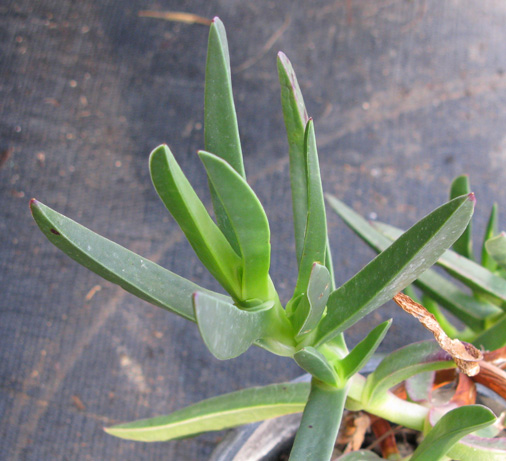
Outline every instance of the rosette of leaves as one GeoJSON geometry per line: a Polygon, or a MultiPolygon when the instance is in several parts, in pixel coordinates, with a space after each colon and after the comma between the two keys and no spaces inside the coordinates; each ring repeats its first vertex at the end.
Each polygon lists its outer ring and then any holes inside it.
{"type": "MultiPolygon", "coordinates": [[[[107,428],[110,434],[127,439],[145,441],[165,441],[304,410],[303,417],[291,455],[292,460],[330,460],[344,405],[360,408],[423,431],[428,412],[426,407],[397,398],[389,391],[390,387],[416,373],[456,367],[450,357],[433,344],[394,358],[395,372],[389,371],[376,380],[357,374],[374,352],[387,332],[391,320],[378,325],[350,352],[342,336],[345,330],[379,307],[423,274],[466,229],[474,208],[474,196],[470,193],[454,198],[423,218],[341,287],[335,288],[313,120],[308,117],[294,71],[285,54],[279,53],[278,62],[282,106],[288,138],[298,276],[291,299],[283,306],[270,276],[270,229],[265,211],[246,179],[231,84],[231,73],[225,29],[220,20],[215,17],[210,28],[205,87],[205,149],[198,153],[207,173],[215,218],[211,217],[178,164],[176,158],[167,145],[158,146],[151,154],[149,162],[152,181],[163,203],[181,228],[200,260],[222,286],[227,294],[218,293],[199,286],[97,234],[33,199],[31,209],[36,222],[49,240],[77,262],[142,299],[196,323],[204,342],[212,354],[221,360],[241,356],[252,344],[294,360],[312,376],[311,383],[279,384],[244,390],[198,403],[169,415],[107,428]]],[[[452,419],[443,426],[454,436],[439,454],[447,451],[461,436],[495,420],[493,414],[483,407],[469,406],[469,420],[452,419]]]]}

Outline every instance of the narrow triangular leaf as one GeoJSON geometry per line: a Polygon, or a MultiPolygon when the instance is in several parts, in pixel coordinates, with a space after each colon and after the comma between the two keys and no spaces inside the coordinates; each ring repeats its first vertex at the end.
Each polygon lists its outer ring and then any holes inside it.
{"type": "Polygon", "coordinates": [[[153,183],[156,190],[165,205],[179,225],[201,261],[226,290],[236,299],[241,299],[241,286],[237,276],[238,269],[240,265],[240,259],[209,215],[205,207],[200,200],[177,163],[168,146],[162,144],[150,154],[150,170],[153,183]]]}
{"type": "Polygon", "coordinates": [[[486,248],[486,242],[493,237],[498,234],[498,218],[497,205],[495,202],[492,207],[488,221],[483,240],[482,247],[482,258],[481,262],[483,266],[492,271],[497,270],[497,264],[489,254],[486,248]]]}
{"type": "MultiPolygon", "coordinates": [[[[222,158],[228,163],[245,179],[245,174],[237,119],[233,97],[231,78],[230,60],[225,28],[221,20],[215,16],[210,27],[206,67],[205,90],[204,127],[205,149],[222,158]]],[[[234,249],[239,253],[238,245],[227,214],[212,185],[210,186],[212,201],[218,225],[234,249]]]]}
{"type": "MultiPolygon", "coordinates": [[[[468,259],[463,257],[451,250],[446,250],[436,262],[453,276],[461,281],[469,287],[488,294],[502,302],[506,302],[506,280],[499,276],[494,274],[484,267],[468,259]]],[[[402,234],[402,230],[380,223],[374,224],[380,229],[382,233],[392,240],[394,240],[402,234]]]]}
{"type": "Polygon", "coordinates": [[[320,382],[313,377],[311,384],[311,391],[306,405],[304,409],[302,420],[294,442],[292,450],[290,454],[290,461],[306,461],[310,460],[319,461],[329,460],[331,457],[342,416],[347,392],[346,389],[337,389],[320,382]]]}
{"type": "Polygon", "coordinates": [[[326,267],[314,262],[311,272],[308,285],[307,292],[303,294],[301,299],[298,303],[292,319],[292,323],[297,336],[305,334],[311,331],[319,322],[323,314],[331,289],[331,282],[330,275],[326,267]]]}
{"type": "Polygon", "coordinates": [[[264,301],[269,299],[270,232],[267,218],[264,209],[253,191],[244,179],[224,160],[212,154],[200,151],[199,155],[205,167],[211,183],[228,216],[231,227],[239,246],[242,263],[242,299],[247,300],[256,298],[264,301]]]}
{"type": "Polygon", "coordinates": [[[219,298],[202,292],[196,292],[193,297],[195,316],[200,332],[205,344],[213,355],[220,360],[227,360],[238,356],[247,351],[253,342],[262,337],[268,321],[268,311],[273,307],[273,302],[269,302],[253,311],[240,309],[234,305],[219,298]]]}
{"type": "Polygon", "coordinates": [[[367,363],[382,341],[391,325],[392,321],[391,319],[375,327],[360,343],[356,345],[350,353],[336,363],[336,367],[339,373],[340,378],[344,380],[348,379],[360,370],[367,363]]]}
{"type": "MultiPolygon", "coordinates": [[[[346,283],[331,294],[327,304],[327,315],[320,323],[312,345],[318,346],[348,328],[366,315],[382,305],[417,278],[437,260],[448,246],[450,246],[465,228],[471,217],[474,207],[474,195],[470,195],[453,200],[438,208],[417,223],[346,283]]],[[[349,209],[333,197],[328,197],[331,207],[339,209],[349,209]]]]}
{"type": "Polygon", "coordinates": [[[432,461],[442,459],[461,438],[468,434],[491,424],[495,421],[495,416],[488,408],[478,405],[469,405],[456,408],[443,415],[441,418],[429,432],[410,458],[410,461],[432,461]]]}
{"type": "Polygon", "coordinates": [[[286,56],[281,51],[278,55],[278,72],[281,89],[281,100],[289,147],[290,167],[290,172],[296,251],[297,261],[300,265],[303,249],[308,207],[308,198],[306,164],[304,149],[304,135],[306,126],[309,119],[295,73],[291,64],[286,56]]]}
{"type": "Polygon", "coordinates": [[[364,401],[371,401],[375,397],[381,399],[386,391],[397,384],[418,373],[443,369],[454,368],[456,366],[452,360],[450,355],[441,349],[435,341],[423,341],[411,344],[395,351],[385,357],[372,374],[368,376],[365,388],[363,393],[364,401]]]}
{"type": "Polygon", "coordinates": [[[337,387],[339,384],[339,378],[333,368],[322,354],[312,347],[306,347],[294,354],[294,359],[299,366],[316,378],[332,386],[337,387]]]}
{"type": "Polygon", "coordinates": [[[295,297],[307,291],[311,271],[314,261],[325,265],[325,251],[327,243],[327,229],[325,209],[318,159],[314,127],[312,119],[310,119],[307,124],[305,136],[305,151],[307,166],[308,208],[303,250],[301,257],[297,282],[293,297],[295,297]]]}
{"type": "MultiPolygon", "coordinates": [[[[109,281],[117,284],[127,291],[144,300],[159,307],[166,309],[193,321],[195,321],[191,296],[196,291],[200,291],[212,293],[109,240],[95,233],[37,201],[33,199],[30,204],[33,217],[44,234],[52,243],[77,262],[109,281]]],[[[225,301],[228,297],[213,293],[213,295],[225,301]]]]}
{"type": "MultiPolygon", "coordinates": [[[[470,221],[464,232],[462,234],[453,245],[454,251],[463,256],[470,259],[473,259],[472,241],[472,225],[470,221]]],[[[454,179],[451,185],[450,192],[450,200],[470,193],[469,177],[465,174],[454,179]]]]}
{"type": "Polygon", "coordinates": [[[185,408],[176,411],[169,415],[136,421],[115,426],[104,429],[110,434],[124,439],[149,442],[163,441],[192,436],[203,432],[220,430],[275,417],[303,411],[310,391],[310,384],[305,383],[284,383],[246,389],[205,400],[185,408]]]}

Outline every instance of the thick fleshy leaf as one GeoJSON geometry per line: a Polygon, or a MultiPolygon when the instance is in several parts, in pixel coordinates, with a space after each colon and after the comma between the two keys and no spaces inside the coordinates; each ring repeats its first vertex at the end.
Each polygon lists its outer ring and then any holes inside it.
{"type": "Polygon", "coordinates": [[[211,183],[229,218],[229,222],[239,246],[242,263],[242,299],[247,300],[256,298],[265,301],[269,299],[270,233],[268,221],[264,209],[253,191],[242,176],[241,176],[224,160],[212,154],[205,152],[198,152],[205,167],[211,183]]]}
{"type": "Polygon", "coordinates": [[[320,382],[313,378],[311,384],[311,391],[303,413],[302,421],[298,430],[290,456],[290,461],[325,461],[330,460],[337,434],[340,424],[347,392],[346,389],[337,389],[320,382]]]}
{"type": "Polygon", "coordinates": [[[316,144],[314,125],[311,118],[307,124],[305,136],[305,152],[307,168],[308,208],[303,249],[299,266],[299,272],[293,297],[295,298],[301,294],[307,291],[311,271],[314,263],[325,264],[325,253],[327,242],[327,227],[325,209],[316,144]]]}
{"type": "Polygon", "coordinates": [[[298,336],[308,333],[318,324],[323,314],[331,289],[331,282],[330,275],[326,267],[314,262],[311,272],[308,285],[307,292],[302,295],[300,300],[297,305],[292,320],[294,330],[298,336]]]}
{"type": "Polygon", "coordinates": [[[391,325],[392,321],[391,319],[377,326],[358,344],[354,348],[348,355],[335,364],[341,378],[342,379],[346,380],[359,371],[367,363],[382,341],[391,325]]]}
{"type": "MultiPolygon", "coordinates": [[[[443,415],[429,432],[410,458],[411,461],[430,461],[439,460],[443,458],[462,437],[488,425],[492,424],[495,420],[495,416],[488,408],[478,405],[469,405],[456,408],[443,415]]],[[[481,458],[472,458],[475,459],[483,459],[481,458]]]]}
{"type": "Polygon", "coordinates": [[[491,238],[485,242],[485,247],[488,253],[499,266],[506,268],[506,232],[502,232],[496,236],[491,238]]]}
{"type": "Polygon", "coordinates": [[[277,62],[278,72],[281,89],[281,100],[289,147],[290,167],[290,172],[296,251],[297,261],[300,265],[303,250],[308,208],[308,194],[306,161],[304,150],[305,129],[309,119],[295,73],[291,64],[286,56],[280,51],[277,62]]]}
{"type": "Polygon", "coordinates": [[[384,459],[380,457],[375,453],[368,450],[359,450],[355,451],[339,456],[335,461],[374,461],[380,460],[384,459]]]}
{"type": "MultiPolygon", "coordinates": [[[[473,259],[472,239],[472,225],[470,221],[464,232],[453,245],[454,251],[463,256],[470,259],[473,259]]],[[[450,200],[470,193],[469,177],[465,174],[454,179],[451,185],[450,192],[450,200]]]]}
{"type": "Polygon", "coordinates": [[[479,460],[480,461],[504,461],[506,458],[506,438],[504,437],[490,438],[480,437],[474,434],[470,434],[461,439],[448,453],[448,455],[455,459],[471,461],[479,460]]]}
{"type": "Polygon", "coordinates": [[[340,381],[335,371],[322,354],[312,347],[306,347],[294,354],[294,359],[299,366],[316,378],[334,387],[338,386],[340,381]]]}
{"type": "Polygon", "coordinates": [[[495,350],[500,348],[506,346],[506,316],[502,315],[494,324],[488,326],[482,333],[472,340],[472,342],[476,347],[485,349],[486,350],[495,350]]]}
{"type": "Polygon", "coordinates": [[[95,233],[37,201],[33,199],[30,204],[33,217],[44,234],[52,243],[73,259],[105,279],[116,284],[138,297],[159,307],[166,309],[195,322],[192,301],[192,294],[196,291],[208,292],[224,301],[231,299],[216,293],[212,293],[115,243],[95,233]]]}
{"type": "Polygon", "coordinates": [[[429,371],[434,371],[456,367],[450,355],[441,349],[435,341],[423,341],[411,344],[395,351],[385,357],[372,374],[368,376],[363,395],[364,401],[370,401],[376,398],[381,399],[387,390],[399,383],[418,373],[429,371]]]}
{"type": "MultiPolygon", "coordinates": [[[[325,342],[346,329],[393,297],[397,293],[414,281],[438,259],[447,247],[451,245],[464,229],[471,218],[474,206],[474,195],[455,199],[438,208],[417,223],[346,283],[331,294],[327,304],[327,314],[319,324],[316,335],[310,339],[317,346],[325,342]]],[[[333,197],[328,196],[329,203],[341,216],[349,214],[356,215],[350,209],[333,197]]]]}
{"type": "MultiPolygon", "coordinates": [[[[469,287],[488,294],[502,302],[506,303],[506,280],[499,276],[494,274],[484,267],[450,250],[446,250],[436,263],[446,270],[453,276],[461,281],[469,287]]],[[[378,223],[376,225],[384,235],[393,240],[399,237],[403,231],[394,227],[378,223]]]]}
{"type": "MultiPolygon", "coordinates": [[[[428,269],[413,283],[471,328],[476,331],[482,330],[485,325],[485,319],[502,312],[501,310],[494,305],[486,301],[477,299],[463,292],[453,283],[442,276],[432,269],[428,269]]],[[[392,226],[378,222],[374,222],[372,231],[377,230],[391,242],[401,236],[403,231],[392,226]]],[[[449,253],[444,252],[442,258],[449,253]]],[[[365,240],[364,234],[360,235],[365,240]]],[[[374,248],[378,251],[382,248],[374,248]]]]}
{"type": "Polygon", "coordinates": [[[176,411],[169,415],[136,421],[115,426],[104,429],[110,434],[125,439],[148,442],[163,441],[192,436],[203,432],[220,430],[275,417],[303,411],[310,391],[310,383],[283,383],[251,388],[208,399],[185,408],[176,411]]]}
{"type": "Polygon", "coordinates": [[[491,211],[485,232],[482,245],[482,258],[481,262],[483,266],[492,271],[497,270],[497,264],[494,260],[489,254],[486,248],[486,242],[493,237],[498,234],[498,218],[497,205],[495,202],[492,207],[491,211]]]}
{"type": "MultiPolygon", "coordinates": [[[[215,16],[210,27],[206,67],[205,90],[204,127],[205,149],[222,158],[228,163],[245,179],[245,174],[236,113],[233,98],[229,52],[225,28],[221,20],[215,16]]],[[[218,225],[234,249],[239,252],[238,245],[228,216],[212,185],[210,185],[211,195],[218,225]]]]}
{"type": "Polygon", "coordinates": [[[217,297],[201,292],[197,292],[193,296],[195,315],[199,330],[206,346],[215,357],[221,360],[227,360],[238,356],[245,352],[255,340],[261,338],[268,321],[268,313],[274,302],[269,302],[253,311],[240,309],[231,303],[217,297]]]}
{"type": "Polygon", "coordinates": [[[168,146],[162,144],[152,152],[150,158],[150,170],[153,183],[157,192],[165,205],[179,225],[201,261],[226,290],[236,299],[241,299],[241,286],[238,274],[241,260],[210,216],[177,163],[168,146]]]}

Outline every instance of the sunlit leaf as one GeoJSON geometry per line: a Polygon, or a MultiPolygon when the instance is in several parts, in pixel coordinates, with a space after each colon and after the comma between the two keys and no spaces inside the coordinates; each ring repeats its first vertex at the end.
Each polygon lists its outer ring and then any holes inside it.
{"type": "Polygon", "coordinates": [[[37,201],[33,199],[30,204],[33,216],[38,225],[47,238],[56,246],[73,259],[105,279],[114,283],[140,298],[162,308],[166,309],[195,322],[192,301],[192,295],[195,291],[208,292],[225,302],[231,298],[209,291],[179,276],[109,240],[95,233],[37,201]]]}
{"type": "MultiPolygon", "coordinates": [[[[469,259],[473,259],[472,240],[472,226],[471,220],[462,235],[457,239],[453,245],[455,252],[469,259]]],[[[451,185],[450,192],[450,200],[470,193],[469,177],[465,174],[454,179],[451,185]]]]}
{"type": "Polygon", "coordinates": [[[310,383],[283,383],[251,388],[208,399],[185,408],[176,411],[169,415],[146,419],[114,426],[104,429],[110,434],[125,439],[148,442],[163,441],[196,435],[203,432],[220,430],[275,417],[303,411],[310,391],[310,383]]]}

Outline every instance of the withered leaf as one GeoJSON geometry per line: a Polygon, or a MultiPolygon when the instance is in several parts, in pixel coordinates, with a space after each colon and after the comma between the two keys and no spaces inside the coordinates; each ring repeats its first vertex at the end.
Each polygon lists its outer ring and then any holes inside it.
{"type": "Polygon", "coordinates": [[[455,339],[449,338],[440,326],[435,317],[420,304],[415,302],[408,296],[402,293],[398,293],[393,299],[402,309],[420,321],[423,326],[433,333],[436,340],[442,349],[449,353],[457,365],[460,371],[469,376],[476,376],[480,371],[480,367],[479,363],[483,358],[483,354],[471,344],[455,339]]]}

